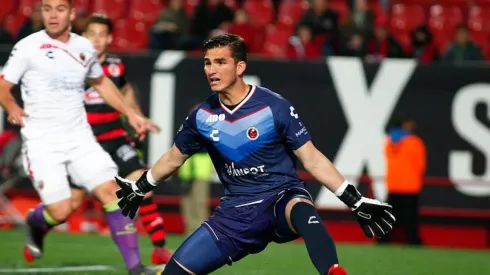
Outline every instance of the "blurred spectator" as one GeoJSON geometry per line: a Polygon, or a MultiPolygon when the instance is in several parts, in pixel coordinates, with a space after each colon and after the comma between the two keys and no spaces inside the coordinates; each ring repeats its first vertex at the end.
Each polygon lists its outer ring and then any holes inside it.
{"type": "Polygon", "coordinates": [[[463,63],[467,61],[480,61],[484,60],[482,52],[479,46],[471,40],[468,28],[463,25],[459,25],[456,29],[453,43],[449,45],[448,49],[443,57],[443,62],[451,63],[455,64],[459,64],[463,63]]]}
{"type": "Polygon", "coordinates": [[[238,35],[245,39],[249,52],[255,52],[258,50],[257,41],[257,30],[251,22],[248,13],[243,9],[238,9],[235,13],[234,21],[229,27],[227,32],[238,35]]]}
{"type": "Polygon", "coordinates": [[[11,33],[6,29],[3,26],[3,24],[0,24],[0,44],[14,44],[15,41],[14,40],[11,33]]]}
{"type": "Polygon", "coordinates": [[[404,52],[402,47],[398,41],[392,36],[387,26],[387,18],[381,17],[376,20],[376,24],[374,30],[374,35],[370,40],[367,45],[367,55],[368,60],[374,61],[378,61],[386,57],[391,58],[400,58],[404,57],[404,52]]]}
{"type": "Polygon", "coordinates": [[[198,37],[203,41],[208,38],[211,32],[212,31],[221,27],[223,30],[222,24],[227,23],[233,22],[234,16],[234,12],[226,4],[225,6],[224,0],[200,0],[199,4],[195,6],[194,16],[192,24],[192,33],[198,37]]]}
{"type": "Polygon", "coordinates": [[[373,26],[375,22],[376,17],[374,13],[370,8],[367,0],[355,0],[351,1],[349,18],[347,20],[352,22],[357,28],[363,31],[366,37],[372,34],[373,26]]]}
{"type": "Polygon", "coordinates": [[[362,32],[356,32],[358,33],[353,33],[342,42],[342,45],[340,49],[340,55],[344,56],[355,57],[364,57],[365,53],[365,40],[362,32]]]}
{"type": "MultiPolygon", "coordinates": [[[[422,189],[423,181],[426,169],[426,150],[423,140],[414,134],[416,127],[416,123],[414,119],[406,117],[402,117],[395,122],[393,126],[389,131],[384,150],[387,165],[386,174],[386,181],[388,193],[388,203],[393,206],[393,213],[397,220],[395,227],[399,225],[403,226],[406,236],[410,244],[417,245],[422,245],[419,233],[419,195],[422,189]]],[[[391,241],[391,235],[380,239],[381,243],[391,241]]]]}
{"type": "Polygon", "coordinates": [[[71,28],[71,32],[81,35],[89,18],[89,14],[86,10],[82,9],[76,9],[76,15],[74,20],[72,23],[71,28]]]}
{"type": "Polygon", "coordinates": [[[321,57],[321,45],[318,44],[318,41],[313,40],[312,30],[306,25],[300,25],[297,29],[296,35],[290,37],[288,46],[287,51],[287,57],[293,59],[313,59],[321,57]]]}
{"type": "Polygon", "coordinates": [[[311,31],[312,31],[313,39],[318,41],[314,43],[325,43],[324,55],[329,55],[333,51],[335,51],[339,34],[339,16],[337,12],[330,8],[328,0],[312,0],[310,8],[306,12],[300,20],[297,26],[308,26],[311,31]]]}
{"type": "Polygon", "coordinates": [[[438,60],[439,56],[438,50],[433,41],[432,35],[428,28],[424,25],[425,26],[420,26],[416,28],[411,32],[412,52],[412,57],[416,58],[420,63],[430,63],[434,61],[438,60]]]}
{"type": "Polygon", "coordinates": [[[182,0],[170,0],[168,8],[164,8],[160,13],[154,25],[152,26],[150,36],[150,48],[153,49],[163,50],[172,49],[179,49],[184,35],[188,32],[189,26],[189,19],[184,9],[182,0]]]}
{"type": "Polygon", "coordinates": [[[17,35],[16,40],[18,41],[26,37],[35,32],[42,30],[44,27],[42,20],[41,7],[41,3],[37,3],[34,7],[30,18],[27,18],[21,26],[17,35]]]}

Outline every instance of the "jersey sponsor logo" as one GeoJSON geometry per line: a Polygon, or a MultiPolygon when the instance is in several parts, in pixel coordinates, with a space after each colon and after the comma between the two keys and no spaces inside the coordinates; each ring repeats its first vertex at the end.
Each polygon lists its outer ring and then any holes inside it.
{"type": "Polygon", "coordinates": [[[251,140],[256,140],[259,136],[259,131],[256,127],[252,126],[253,127],[249,127],[246,132],[247,136],[248,139],[251,140]]]}
{"type": "Polygon", "coordinates": [[[212,123],[220,121],[224,121],[225,119],[225,114],[218,114],[220,115],[215,114],[211,114],[206,120],[206,123],[212,123]]]}
{"type": "Polygon", "coordinates": [[[131,146],[127,145],[123,145],[117,149],[116,153],[119,158],[125,162],[126,162],[132,158],[137,157],[137,153],[131,146]]]}
{"type": "Polygon", "coordinates": [[[46,49],[59,48],[55,45],[51,45],[53,44],[44,43],[46,44],[42,44],[40,48],[41,49],[46,49]]]}
{"type": "Polygon", "coordinates": [[[220,140],[220,139],[217,135],[219,134],[219,130],[214,129],[214,130],[211,131],[210,136],[214,142],[219,142],[220,140]]]}
{"type": "Polygon", "coordinates": [[[50,50],[50,51],[47,52],[46,55],[49,59],[53,59],[54,57],[54,52],[50,50]]]}
{"type": "Polygon", "coordinates": [[[90,105],[100,104],[104,104],[105,103],[103,99],[97,91],[92,87],[84,93],[84,100],[85,104],[90,105]]]}
{"type": "Polygon", "coordinates": [[[300,137],[299,136],[307,133],[307,131],[306,127],[302,127],[299,131],[295,133],[296,137],[300,137]]]}
{"type": "Polygon", "coordinates": [[[261,165],[253,167],[241,168],[235,168],[233,161],[231,164],[225,164],[225,168],[228,175],[236,177],[244,176],[249,175],[255,175],[263,173],[265,173],[265,165],[261,165]]]}

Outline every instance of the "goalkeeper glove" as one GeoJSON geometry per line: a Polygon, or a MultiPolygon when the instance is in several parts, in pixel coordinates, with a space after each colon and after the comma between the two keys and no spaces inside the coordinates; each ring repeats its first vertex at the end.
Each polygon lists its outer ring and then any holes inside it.
{"type": "Polygon", "coordinates": [[[392,206],[374,199],[363,197],[354,186],[345,181],[335,194],[343,202],[349,207],[363,230],[365,235],[369,238],[373,238],[375,235],[379,238],[390,233],[396,220],[394,216],[391,214],[392,206]]]}
{"type": "Polygon", "coordinates": [[[144,198],[145,194],[149,192],[154,189],[157,185],[155,181],[151,177],[150,171],[145,171],[141,177],[136,181],[125,179],[118,176],[115,177],[116,182],[120,188],[116,193],[117,197],[119,199],[118,205],[122,211],[123,216],[129,216],[132,220],[135,217],[140,205],[144,198]]]}

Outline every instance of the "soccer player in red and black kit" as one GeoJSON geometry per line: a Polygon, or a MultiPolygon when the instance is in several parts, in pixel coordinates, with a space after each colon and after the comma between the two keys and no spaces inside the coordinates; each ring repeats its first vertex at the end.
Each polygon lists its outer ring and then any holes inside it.
{"type": "MultiPolygon", "coordinates": [[[[85,97],[85,104],[88,121],[99,143],[111,156],[118,167],[120,176],[136,180],[144,173],[145,165],[133,147],[131,139],[126,131],[122,121],[120,113],[105,103],[96,90],[88,86],[85,97]]],[[[126,71],[125,66],[121,59],[115,55],[108,53],[108,47],[112,41],[112,33],[113,25],[109,18],[102,14],[92,14],[87,23],[83,35],[92,42],[97,51],[100,63],[106,76],[110,78],[120,90],[131,107],[138,112],[141,113],[133,88],[126,79],[126,71]]],[[[145,197],[144,203],[139,212],[144,226],[151,238],[154,248],[151,261],[155,264],[166,264],[172,255],[165,245],[165,233],[163,225],[163,220],[158,212],[157,206],[152,200],[152,195],[145,197]]],[[[85,191],[72,185],[72,194],[74,209],[81,205],[85,191]]],[[[147,130],[158,133],[161,129],[155,124],[150,124],[147,130]]]]}

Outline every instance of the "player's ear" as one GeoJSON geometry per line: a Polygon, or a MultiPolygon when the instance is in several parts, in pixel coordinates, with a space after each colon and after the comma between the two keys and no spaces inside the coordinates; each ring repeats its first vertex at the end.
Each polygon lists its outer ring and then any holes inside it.
{"type": "Polygon", "coordinates": [[[108,43],[109,45],[112,44],[113,38],[112,34],[109,34],[108,37],[108,43]]]}
{"type": "Polygon", "coordinates": [[[242,61],[239,61],[237,64],[237,74],[239,75],[243,75],[246,69],[246,62],[242,61]]]}
{"type": "Polygon", "coordinates": [[[71,8],[70,15],[70,21],[74,21],[76,17],[76,12],[75,8],[71,8]]]}

